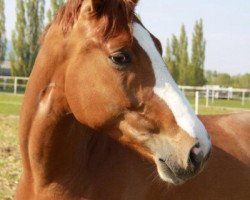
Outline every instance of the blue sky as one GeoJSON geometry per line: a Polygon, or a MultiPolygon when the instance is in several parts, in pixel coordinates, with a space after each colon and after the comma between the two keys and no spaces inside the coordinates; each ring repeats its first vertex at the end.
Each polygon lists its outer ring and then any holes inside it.
{"type": "MultiPolygon", "coordinates": [[[[220,72],[226,72],[232,74],[237,74],[250,73],[250,0],[191,0],[187,1],[181,0],[159,0],[155,1],[149,0],[140,0],[137,9],[137,13],[139,13],[145,26],[156,36],[160,39],[165,49],[165,47],[167,38],[170,38],[172,34],[179,34],[180,26],[184,24],[189,37],[189,46],[191,46],[191,42],[193,27],[196,20],[202,18],[204,22],[204,30],[205,38],[207,43],[205,69],[216,70],[220,72]]],[[[15,19],[15,0],[5,0],[6,12],[7,20],[6,24],[7,28],[7,37],[11,38],[11,31],[14,27],[15,19]]],[[[46,0],[46,6],[49,6],[49,0],[46,0]]]]}

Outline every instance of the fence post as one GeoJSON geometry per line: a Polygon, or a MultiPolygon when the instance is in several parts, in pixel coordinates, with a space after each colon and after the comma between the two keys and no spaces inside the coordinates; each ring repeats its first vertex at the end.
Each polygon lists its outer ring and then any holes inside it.
{"type": "Polygon", "coordinates": [[[183,87],[182,91],[185,96],[185,89],[183,87]]]}
{"type": "Polygon", "coordinates": [[[214,103],[215,90],[213,88],[212,91],[212,103],[214,103]]]}
{"type": "Polygon", "coordinates": [[[210,106],[209,105],[209,88],[206,88],[206,107],[210,106]]]}
{"type": "Polygon", "coordinates": [[[199,111],[199,93],[197,90],[195,93],[195,114],[198,115],[199,111]]]}
{"type": "Polygon", "coordinates": [[[14,94],[17,94],[17,77],[14,77],[14,94]]]}
{"type": "Polygon", "coordinates": [[[242,94],[242,106],[244,106],[245,102],[245,91],[243,91],[242,94]]]}
{"type": "Polygon", "coordinates": [[[3,90],[5,91],[7,87],[6,84],[7,86],[7,78],[5,76],[3,79],[3,90]]]}

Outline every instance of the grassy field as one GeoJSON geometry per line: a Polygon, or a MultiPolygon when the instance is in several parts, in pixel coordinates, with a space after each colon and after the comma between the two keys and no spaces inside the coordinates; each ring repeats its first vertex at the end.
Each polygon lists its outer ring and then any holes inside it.
{"type": "Polygon", "coordinates": [[[18,181],[21,170],[20,155],[18,145],[18,139],[17,134],[19,117],[18,116],[20,111],[21,103],[23,96],[19,95],[10,95],[0,94],[0,200],[8,200],[13,199],[13,195],[18,181]]]}
{"type": "MultiPolygon", "coordinates": [[[[17,135],[19,115],[21,104],[23,97],[24,96],[18,95],[0,94],[0,200],[8,200],[13,198],[13,196],[21,170],[20,159],[20,154],[19,152],[17,135]]],[[[210,107],[206,108],[205,105],[205,99],[201,99],[199,113],[202,114],[220,114],[232,112],[236,112],[243,109],[250,109],[250,101],[248,100],[244,106],[241,105],[241,101],[231,100],[230,101],[224,100],[217,100],[216,99],[214,103],[210,103],[210,107]]],[[[192,105],[194,104],[194,98],[190,97],[189,99],[192,105]]]]}
{"type": "MultiPolygon", "coordinates": [[[[16,187],[19,176],[21,171],[20,156],[18,146],[17,132],[18,126],[18,116],[10,115],[7,116],[5,112],[5,114],[0,114],[0,199],[3,200],[7,200],[12,199],[14,191],[16,187]]],[[[10,112],[13,113],[13,111],[11,108],[10,112]]],[[[2,111],[1,109],[0,112],[2,111]]]]}
{"type": "MultiPolygon", "coordinates": [[[[237,112],[245,110],[246,111],[250,111],[250,98],[246,99],[244,105],[242,105],[242,101],[239,99],[228,100],[226,99],[215,99],[213,103],[211,99],[209,101],[209,105],[210,106],[206,107],[206,99],[204,98],[200,98],[199,101],[199,114],[202,115],[207,115],[224,114],[228,113],[237,112]]],[[[194,96],[188,96],[188,99],[194,109],[195,100],[194,96]]]]}
{"type": "Polygon", "coordinates": [[[23,95],[16,95],[4,94],[0,94],[0,114],[5,115],[19,115],[22,99],[23,99],[23,95]]]}

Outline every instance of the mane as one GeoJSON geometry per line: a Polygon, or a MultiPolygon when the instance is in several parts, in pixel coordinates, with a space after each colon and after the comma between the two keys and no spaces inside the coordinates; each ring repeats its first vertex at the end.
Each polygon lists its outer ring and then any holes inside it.
{"type": "MultiPolygon", "coordinates": [[[[91,14],[91,18],[98,20],[98,26],[94,28],[95,33],[100,34],[104,39],[108,39],[117,35],[123,31],[131,31],[131,24],[135,16],[134,11],[135,3],[131,0],[103,0],[103,6],[96,12],[91,14]]],[[[78,19],[84,0],[68,0],[59,10],[57,14],[51,24],[46,28],[45,33],[52,24],[59,24],[61,27],[64,34],[68,34],[78,19]]]]}
{"type": "Polygon", "coordinates": [[[76,21],[77,21],[81,8],[82,4],[84,0],[69,0],[58,10],[57,14],[52,22],[52,23],[61,24],[62,26],[63,31],[66,33],[72,28],[75,22],[76,21]]]}

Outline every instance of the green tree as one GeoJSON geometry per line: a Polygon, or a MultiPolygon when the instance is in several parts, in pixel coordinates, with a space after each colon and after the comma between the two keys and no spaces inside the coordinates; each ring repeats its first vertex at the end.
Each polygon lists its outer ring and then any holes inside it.
{"type": "Polygon", "coordinates": [[[65,0],[50,0],[50,6],[51,4],[50,8],[47,13],[48,18],[49,22],[51,22],[53,18],[56,14],[59,8],[64,4],[65,0]]]}
{"type": "Polygon", "coordinates": [[[174,35],[173,35],[171,40],[171,44],[169,40],[167,40],[167,42],[166,55],[164,59],[167,66],[172,76],[177,83],[178,83],[179,79],[179,69],[178,65],[179,61],[179,46],[178,48],[179,43],[177,37],[174,35]]]}
{"type": "Polygon", "coordinates": [[[206,43],[204,39],[203,32],[203,22],[204,21],[200,20],[196,22],[194,29],[193,37],[192,42],[192,52],[190,68],[190,85],[203,85],[207,82],[206,81],[204,74],[204,69],[205,53],[205,49],[206,43]]]}
{"type": "Polygon", "coordinates": [[[5,5],[4,4],[4,0],[0,0],[0,64],[5,60],[6,46],[7,41],[5,33],[6,29],[5,31],[5,18],[4,9],[5,5]]]}
{"type": "Polygon", "coordinates": [[[216,85],[216,82],[215,84],[216,80],[217,76],[218,76],[216,71],[212,71],[208,70],[205,72],[205,77],[207,81],[207,84],[212,85],[216,85]]]}
{"type": "Polygon", "coordinates": [[[10,54],[10,60],[12,72],[12,75],[17,76],[28,76],[28,72],[26,68],[27,64],[27,56],[28,52],[27,45],[25,38],[26,38],[26,34],[25,32],[26,28],[25,9],[24,0],[16,0],[16,19],[15,28],[12,32],[12,50],[10,54]]]}
{"type": "Polygon", "coordinates": [[[239,84],[240,88],[243,88],[250,89],[250,74],[248,73],[246,74],[245,74],[239,77],[239,84]]]}
{"type": "Polygon", "coordinates": [[[28,49],[28,53],[29,51],[27,58],[28,60],[27,65],[27,69],[29,75],[31,71],[35,61],[39,48],[39,38],[42,32],[44,24],[43,25],[44,19],[44,4],[45,4],[44,0],[27,0],[26,4],[27,18],[26,38],[28,49]]]}
{"type": "Polygon", "coordinates": [[[230,75],[226,73],[223,73],[218,76],[217,77],[217,84],[224,87],[228,87],[232,86],[232,81],[230,75]]]}
{"type": "Polygon", "coordinates": [[[206,71],[206,75],[207,83],[210,85],[219,85],[224,87],[228,87],[241,88],[250,89],[250,74],[248,73],[241,75],[230,76],[229,74],[225,73],[218,73],[215,71],[206,71]]]}
{"type": "Polygon", "coordinates": [[[179,41],[178,49],[179,51],[179,61],[178,65],[179,71],[179,77],[178,84],[183,85],[187,85],[189,84],[188,79],[189,62],[188,53],[188,39],[186,34],[185,27],[186,26],[182,25],[181,30],[179,41]]]}
{"type": "Polygon", "coordinates": [[[188,39],[186,34],[185,27],[186,26],[182,25],[181,30],[181,32],[178,40],[177,36],[173,35],[170,43],[170,40],[167,40],[167,42],[166,55],[164,59],[166,64],[168,67],[171,74],[177,83],[183,85],[187,85],[188,83],[188,69],[189,65],[188,52],[188,39]]]}
{"type": "Polygon", "coordinates": [[[17,16],[16,22],[15,29],[12,34],[12,38],[13,50],[10,55],[10,58],[12,70],[12,74],[18,76],[28,76],[31,72],[33,66],[39,49],[39,37],[41,33],[43,28],[44,14],[44,4],[45,4],[44,0],[16,0],[16,18],[17,16]]]}

